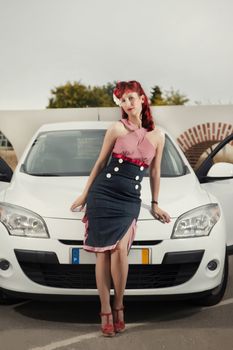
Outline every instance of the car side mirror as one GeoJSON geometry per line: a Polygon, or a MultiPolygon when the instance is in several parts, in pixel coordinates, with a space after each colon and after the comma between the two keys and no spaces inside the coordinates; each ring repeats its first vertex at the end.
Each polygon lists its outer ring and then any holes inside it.
{"type": "Polygon", "coordinates": [[[213,164],[211,168],[209,170],[207,174],[208,177],[233,177],[233,164],[224,162],[219,162],[214,164],[213,164]]]}

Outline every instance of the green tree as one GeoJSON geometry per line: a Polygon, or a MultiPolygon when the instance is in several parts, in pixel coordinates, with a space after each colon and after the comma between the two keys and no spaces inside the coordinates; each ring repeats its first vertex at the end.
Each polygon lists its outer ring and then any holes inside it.
{"type": "MultiPolygon", "coordinates": [[[[56,87],[50,91],[53,97],[49,98],[49,102],[47,108],[61,108],[94,107],[110,107],[115,106],[112,96],[116,81],[112,83],[108,82],[106,85],[100,86],[95,86],[91,87],[90,85],[86,86],[80,82],[68,82],[64,85],[56,87]]],[[[186,96],[181,94],[173,89],[170,91],[166,91],[164,95],[159,86],[156,85],[152,88],[150,100],[151,105],[182,105],[189,101],[189,100],[186,96]]]]}
{"type": "Polygon", "coordinates": [[[159,86],[158,87],[157,85],[153,87],[151,92],[150,101],[151,105],[165,105],[167,104],[165,99],[162,96],[162,92],[159,86]]]}
{"type": "Polygon", "coordinates": [[[180,94],[179,90],[177,90],[175,91],[172,87],[171,90],[165,92],[165,98],[168,106],[169,105],[183,105],[189,101],[189,100],[185,95],[181,94],[180,94]]]}
{"type": "Polygon", "coordinates": [[[49,99],[49,103],[47,108],[66,108],[89,107],[108,107],[115,106],[112,97],[111,89],[115,86],[110,83],[103,87],[99,86],[86,86],[78,82],[70,83],[72,82],[67,82],[66,84],[55,88],[51,90],[52,97],[49,99]]]}
{"type": "Polygon", "coordinates": [[[93,88],[89,87],[89,103],[88,107],[110,107],[114,105],[114,103],[112,99],[112,95],[111,98],[108,93],[106,93],[105,89],[102,87],[94,86],[93,88]]]}
{"type": "MultiPolygon", "coordinates": [[[[110,97],[111,101],[113,101],[112,95],[113,97],[113,91],[115,87],[117,82],[115,81],[112,83],[108,82],[106,86],[105,84],[103,87],[104,92],[110,97]]],[[[114,105],[115,105],[114,101],[113,104],[114,105]]]]}
{"type": "Polygon", "coordinates": [[[163,93],[160,87],[156,85],[152,88],[151,95],[150,99],[151,105],[183,105],[189,101],[189,99],[184,95],[180,94],[179,90],[177,90],[175,91],[172,87],[170,91],[166,91],[163,93]]]}

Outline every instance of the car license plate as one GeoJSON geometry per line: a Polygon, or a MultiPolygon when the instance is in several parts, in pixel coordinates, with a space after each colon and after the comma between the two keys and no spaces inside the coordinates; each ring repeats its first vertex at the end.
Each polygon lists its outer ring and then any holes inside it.
{"type": "Polygon", "coordinates": [[[95,254],[84,250],[85,249],[79,248],[72,248],[71,251],[71,263],[74,264],[95,264],[96,260],[95,254]]]}
{"type": "MultiPolygon", "coordinates": [[[[151,254],[152,256],[151,249],[149,248],[131,248],[128,257],[129,264],[150,264],[152,259],[151,254]]],[[[85,249],[79,248],[72,248],[71,251],[71,263],[74,264],[95,264],[96,260],[96,258],[95,254],[84,250],[85,249]]]]}
{"type": "Polygon", "coordinates": [[[128,258],[129,264],[150,264],[151,262],[151,249],[149,248],[131,248],[128,258]]]}

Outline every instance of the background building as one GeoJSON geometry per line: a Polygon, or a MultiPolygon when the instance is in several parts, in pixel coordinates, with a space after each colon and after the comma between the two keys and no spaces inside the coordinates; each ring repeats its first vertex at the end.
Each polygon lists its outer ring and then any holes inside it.
{"type": "MultiPolygon", "coordinates": [[[[161,106],[151,107],[156,125],[166,128],[171,133],[195,170],[207,153],[220,141],[233,132],[233,105],[212,105],[210,106],[161,106]]],[[[121,118],[121,113],[118,107],[104,107],[100,108],[67,108],[59,109],[0,111],[0,154],[8,163],[13,168],[14,168],[25,147],[33,134],[41,125],[45,123],[82,120],[87,120],[94,121],[98,120],[113,121],[121,118]]],[[[224,151],[224,160],[233,163],[233,145],[224,151]]]]}

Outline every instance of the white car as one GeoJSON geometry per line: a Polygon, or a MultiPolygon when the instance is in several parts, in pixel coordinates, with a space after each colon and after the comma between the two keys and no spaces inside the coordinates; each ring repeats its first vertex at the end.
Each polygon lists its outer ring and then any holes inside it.
{"type": "MultiPolygon", "coordinates": [[[[82,220],[85,211],[70,211],[70,206],[82,191],[99,153],[105,132],[112,122],[98,121],[94,122],[72,122],[45,124],[37,131],[26,148],[13,174],[4,162],[0,162],[0,298],[2,303],[9,297],[37,298],[90,296],[98,294],[95,281],[95,254],[83,250],[84,224],[82,220]]],[[[230,208],[233,197],[233,163],[213,163],[211,154],[195,174],[186,158],[174,139],[167,131],[160,127],[166,137],[162,160],[159,199],[160,207],[170,214],[172,222],[164,224],[154,218],[150,212],[151,191],[148,171],[142,182],[141,209],[138,220],[136,236],[129,255],[129,272],[125,295],[132,296],[188,298],[204,305],[212,305],[218,303],[224,295],[228,276],[228,254],[232,252],[233,242],[233,216],[230,208]]],[[[215,152],[233,139],[232,134],[219,147],[215,148],[215,152]]]]}

